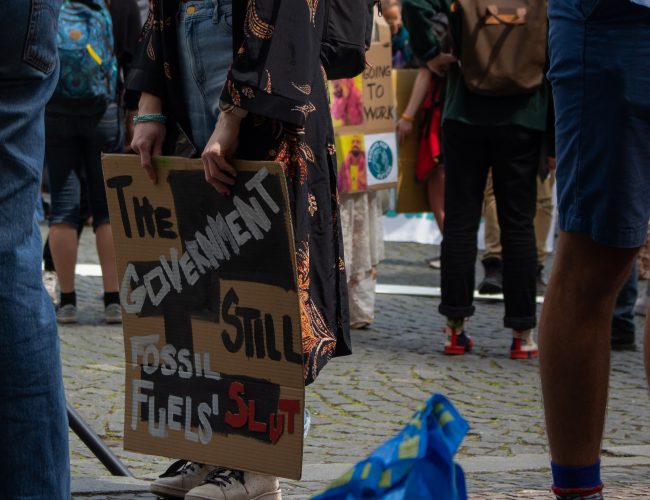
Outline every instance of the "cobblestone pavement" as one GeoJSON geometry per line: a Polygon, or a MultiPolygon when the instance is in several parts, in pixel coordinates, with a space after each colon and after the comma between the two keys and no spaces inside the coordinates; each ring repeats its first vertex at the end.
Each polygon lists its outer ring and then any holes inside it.
{"type": "MultiPolygon", "coordinates": [[[[536,361],[512,361],[508,358],[509,332],[502,327],[502,303],[480,302],[468,327],[476,341],[475,353],[455,359],[441,355],[443,322],[436,311],[437,299],[381,295],[377,296],[376,321],[369,330],[353,331],[354,355],[331,362],[314,385],[307,389],[307,401],[313,424],[305,448],[304,465],[323,469],[358,462],[406,423],[417,406],[435,392],[446,394],[472,426],[457,457],[462,464],[502,457],[516,463],[519,456],[543,457],[547,453],[536,361]]],[[[122,450],[124,360],[121,328],[102,324],[101,279],[94,277],[78,278],[79,324],[60,328],[65,381],[68,399],[138,477],[151,479],[167,467],[168,459],[133,454],[122,450]]],[[[642,322],[638,320],[638,351],[613,353],[609,409],[604,447],[650,445],[650,413],[640,348],[642,322]]],[[[529,470],[469,471],[466,476],[472,498],[548,498],[549,473],[545,464],[529,470]]],[[[387,256],[380,269],[380,282],[437,287],[440,274],[425,267],[424,260],[435,253],[436,247],[412,244],[387,244],[387,256]]],[[[604,468],[611,498],[650,498],[649,458],[640,464],[604,468]]],[[[108,475],[98,462],[71,433],[72,472],[75,477],[108,475]]],[[[323,487],[327,481],[307,477],[305,481],[283,483],[286,498],[306,498],[323,487]]],[[[83,236],[79,262],[97,263],[89,230],[83,236]]],[[[78,498],[153,498],[145,493],[85,495],[78,498]]]]}

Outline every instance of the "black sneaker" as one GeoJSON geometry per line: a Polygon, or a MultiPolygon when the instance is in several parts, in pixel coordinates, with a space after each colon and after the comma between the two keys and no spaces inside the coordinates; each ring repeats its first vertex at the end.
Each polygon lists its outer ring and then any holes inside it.
{"type": "Polygon", "coordinates": [[[485,273],[484,279],[481,282],[478,287],[478,292],[483,295],[492,295],[501,294],[503,291],[503,286],[502,261],[498,258],[487,258],[482,261],[485,273]]]}

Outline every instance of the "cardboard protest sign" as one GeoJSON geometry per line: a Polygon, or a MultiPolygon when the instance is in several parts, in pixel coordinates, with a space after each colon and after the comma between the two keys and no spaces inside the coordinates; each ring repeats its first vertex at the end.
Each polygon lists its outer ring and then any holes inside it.
{"type": "MultiPolygon", "coordinates": [[[[421,113],[418,113],[414,121],[412,132],[407,136],[405,141],[399,145],[398,164],[397,197],[396,212],[401,213],[418,213],[430,211],[426,193],[426,185],[416,181],[416,169],[421,133],[421,113]]],[[[401,69],[393,71],[393,79],[396,91],[396,115],[400,117],[406,108],[409,101],[418,70],[401,69]]]]}
{"type": "Polygon", "coordinates": [[[385,160],[390,157],[397,158],[396,140],[387,138],[389,134],[395,134],[395,116],[392,74],[392,58],[390,38],[390,30],[383,18],[375,17],[375,36],[366,57],[369,64],[363,74],[355,78],[333,81],[329,81],[330,107],[335,130],[339,169],[339,191],[349,193],[393,187],[397,181],[397,162],[386,164],[385,160]],[[375,163],[379,177],[375,177],[369,169],[370,165],[367,161],[366,155],[372,145],[376,144],[374,151],[375,163]],[[386,147],[391,151],[387,153],[386,147]]]}
{"type": "Polygon", "coordinates": [[[221,196],[205,181],[201,160],[164,157],[154,159],[159,181],[155,186],[148,179],[136,156],[108,155],[103,159],[106,188],[116,250],[121,302],[123,310],[126,363],[125,449],[299,479],[302,465],[304,393],[300,311],[296,275],[294,243],[286,184],[281,167],[271,163],[237,162],[238,178],[231,196],[221,196]]]}

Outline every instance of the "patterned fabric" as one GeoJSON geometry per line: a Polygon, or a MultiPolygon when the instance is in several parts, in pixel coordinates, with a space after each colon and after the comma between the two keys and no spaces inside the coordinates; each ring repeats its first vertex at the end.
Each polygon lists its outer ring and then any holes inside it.
{"type": "Polygon", "coordinates": [[[345,253],[346,257],[350,315],[350,322],[353,328],[361,328],[374,322],[375,288],[377,281],[377,266],[384,256],[382,213],[378,196],[384,195],[376,192],[341,194],[341,220],[345,253]]]}
{"type": "Polygon", "coordinates": [[[62,5],[58,20],[57,44],[60,62],[60,76],[54,95],[69,99],[79,99],[100,98],[107,104],[115,100],[117,80],[117,62],[115,57],[111,15],[102,1],[96,4],[97,8],[92,8],[82,3],[67,1],[62,5]]]}
{"type": "Polygon", "coordinates": [[[236,54],[222,97],[224,101],[241,107],[251,112],[242,123],[238,157],[249,160],[273,160],[281,163],[287,176],[295,238],[299,294],[301,306],[306,385],[312,382],[331,357],[350,354],[348,303],[342,239],[336,188],[336,162],[334,140],[325,81],[319,61],[320,43],[324,18],[324,3],[313,0],[290,2],[275,0],[249,0],[233,3],[233,25],[235,41],[242,40],[235,48],[236,54]]]}
{"type": "MultiPolygon", "coordinates": [[[[324,18],[324,2],[313,0],[280,1],[276,0],[239,0],[233,3],[233,38],[235,57],[222,97],[224,101],[247,109],[250,113],[242,123],[237,157],[250,160],[276,160],[282,164],[287,174],[297,257],[299,294],[301,301],[306,384],[312,383],[331,357],[350,354],[348,301],[336,186],[336,162],[334,140],[325,81],[319,57],[324,18]]],[[[179,8],[179,0],[151,0],[149,15],[141,36],[128,87],[160,96],[169,119],[165,153],[173,152],[174,122],[188,135],[189,123],[183,103],[178,74],[176,14],[179,8]]]]}

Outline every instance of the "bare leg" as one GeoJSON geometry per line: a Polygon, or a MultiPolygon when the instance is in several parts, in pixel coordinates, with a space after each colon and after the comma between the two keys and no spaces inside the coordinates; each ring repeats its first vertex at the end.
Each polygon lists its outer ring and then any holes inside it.
{"type": "Polygon", "coordinates": [[[617,293],[629,274],[637,249],[618,249],[597,244],[585,235],[561,232],[551,277],[540,319],[540,367],[547,428],[553,463],[567,466],[582,466],[594,464],[599,458],[604,423],[608,389],[611,324],[617,293]]]}
{"type": "Polygon", "coordinates": [[[429,205],[434,215],[437,224],[441,232],[443,232],[444,222],[444,183],[445,181],[444,166],[439,166],[433,170],[433,171],[427,182],[427,193],[429,205]]]}
{"type": "Polygon", "coordinates": [[[75,269],[77,258],[78,235],[76,228],[66,224],[54,224],[50,226],[49,233],[50,250],[57,274],[60,289],[62,293],[70,293],[75,291],[75,269]]]}
{"type": "Polygon", "coordinates": [[[99,226],[96,230],[96,244],[102,272],[103,287],[105,292],[114,292],[118,291],[118,283],[116,265],[116,257],[114,249],[113,240],[112,229],[109,223],[99,226]]]}
{"type": "MultiPolygon", "coordinates": [[[[650,386],[650,320],[647,318],[650,318],[650,303],[649,306],[649,310],[646,314],[645,330],[644,343],[644,354],[646,377],[646,381],[650,386]]],[[[650,283],[647,288],[650,289],[650,283]]]]}

